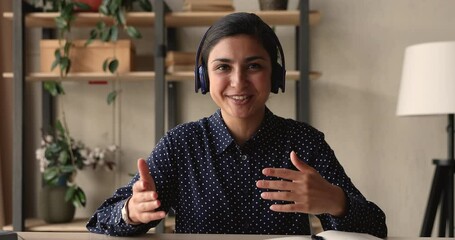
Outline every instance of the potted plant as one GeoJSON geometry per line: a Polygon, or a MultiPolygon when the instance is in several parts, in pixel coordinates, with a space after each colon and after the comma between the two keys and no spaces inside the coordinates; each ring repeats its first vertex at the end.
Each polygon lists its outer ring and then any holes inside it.
{"type": "MultiPolygon", "coordinates": [[[[97,26],[90,31],[90,36],[86,42],[86,45],[91,44],[96,38],[104,42],[117,42],[120,27],[126,32],[128,36],[134,39],[142,38],[141,34],[134,26],[128,25],[126,15],[127,12],[132,10],[135,3],[139,4],[140,8],[145,11],[152,11],[152,7],[149,0],[103,0],[103,1],[99,8],[99,12],[106,17],[113,19],[113,23],[110,26],[103,21],[99,21],[96,25],[97,26]]],[[[108,72],[112,74],[116,73],[120,63],[116,55],[116,51],[114,51],[112,57],[107,57],[103,63],[103,71],[108,72]]],[[[119,91],[115,89],[108,94],[107,103],[109,104],[114,102],[119,91]]]]}
{"type": "Polygon", "coordinates": [[[106,148],[96,148],[92,149],[88,148],[80,141],[76,141],[70,136],[66,126],[59,121],[51,132],[43,132],[41,145],[36,151],[36,158],[39,162],[44,184],[40,202],[41,215],[45,221],[50,223],[71,221],[74,215],[75,207],[85,207],[87,199],[85,193],[81,187],[76,184],[75,179],[77,172],[87,168],[95,169],[102,166],[112,171],[116,163],[113,160],[113,155],[116,150],[116,146],[110,146],[106,148]],[[48,201],[53,201],[50,205],[48,201]],[[60,206],[55,205],[60,204],[60,206]]]}
{"type": "MultiPolygon", "coordinates": [[[[120,28],[124,29],[129,36],[134,39],[141,38],[141,33],[134,27],[127,24],[126,17],[126,13],[133,10],[134,5],[138,5],[143,11],[151,11],[152,7],[149,0],[32,0],[32,4],[36,7],[40,7],[43,11],[50,12],[57,12],[60,14],[55,19],[56,25],[58,32],[58,39],[59,45],[55,50],[53,54],[54,58],[50,67],[51,71],[58,68],[60,77],[65,78],[70,71],[72,66],[72,62],[70,56],[70,52],[74,45],[72,40],[69,35],[73,23],[77,16],[76,13],[80,11],[98,11],[103,15],[113,19],[113,24],[109,25],[101,20],[97,23],[95,28],[91,31],[85,46],[89,45],[96,39],[106,42],[117,42],[120,28]]],[[[100,67],[106,72],[116,73],[120,63],[115,54],[116,52],[114,48],[112,57],[107,57],[100,67]]],[[[63,88],[60,81],[46,81],[44,84],[45,89],[53,95],[63,92],[63,88]]],[[[117,95],[117,91],[113,91],[108,96],[107,100],[108,104],[112,103],[117,95]]]]}

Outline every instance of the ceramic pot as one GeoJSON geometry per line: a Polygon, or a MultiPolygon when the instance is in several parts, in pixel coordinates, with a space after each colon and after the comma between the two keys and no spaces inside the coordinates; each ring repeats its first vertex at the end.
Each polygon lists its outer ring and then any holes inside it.
{"type": "Polygon", "coordinates": [[[65,196],[68,186],[44,186],[41,191],[39,197],[39,212],[40,216],[45,222],[50,223],[65,223],[70,222],[73,220],[75,212],[75,208],[73,204],[65,201],[65,196]]]}
{"type": "Polygon", "coordinates": [[[259,0],[260,11],[261,10],[266,10],[264,11],[273,10],[287,10],[288,0],[259,0]]]}

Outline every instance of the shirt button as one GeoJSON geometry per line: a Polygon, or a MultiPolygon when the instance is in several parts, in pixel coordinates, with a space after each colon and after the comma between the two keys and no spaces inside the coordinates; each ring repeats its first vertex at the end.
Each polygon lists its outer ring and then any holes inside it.
{"type": "Polygon", "coordinates": [[[245,228],[249,228],[250,227],[250,223],[248,222],[244,222],[244,226],[245,228]]]}
{"type": "Polygon", "coordinates": [[[248,156],[246,155],[241,155],[241,159],[243,160],[247,160],[248,158],[248,156]]]}

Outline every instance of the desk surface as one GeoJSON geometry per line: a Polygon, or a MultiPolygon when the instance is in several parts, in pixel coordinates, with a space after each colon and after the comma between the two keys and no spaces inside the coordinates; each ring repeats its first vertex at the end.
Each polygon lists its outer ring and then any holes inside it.
{"type": "MultiPolygon", "coordinates": [[[[287,237],[285,236],[259,235],[240,235],[218,234],[148,234],[143,236],[124,238],[120,239],[151,240],[232,240],[236,239],[249,240],[263,240],[272,238],[277,237],[287,237]]],[[[18,234],[20,238],[18,239],[29,240],[117,240],[121,238],[115,237],[110,237],[105,235],[89,233],[80,233],[58,232],[19,232],[18,234]]],[[[435,238],[403,237],[389,237],[388,240],[411,240],[426,239],[428,240],[433,239],[437,240],[446,239],[452,239],[450,238],[435,238]]]]}

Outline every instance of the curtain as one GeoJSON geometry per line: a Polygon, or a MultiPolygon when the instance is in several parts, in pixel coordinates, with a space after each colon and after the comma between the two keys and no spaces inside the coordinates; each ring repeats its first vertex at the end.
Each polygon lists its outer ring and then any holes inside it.
{"type": "MultiPolygon", "coordinates": [[[[3,79],[1,73],[12,71],[12,62],[11,64],[12,55],[12,22],[0,17],[0,29],[2,30],[2,36],[0,39],[0,230],[3,225],[10,224],[12,220],[12,198],[11,200],[12,192],[12,127],[12,90],[12,79],[3,79]],[[11,34],[3,34],[5,33],[11,33],[11,34]]],[[[2,16],[4,11],[12,11],[12,4],[13,0],[7,1],[0,1],[0,16],[2,16]]]]}

